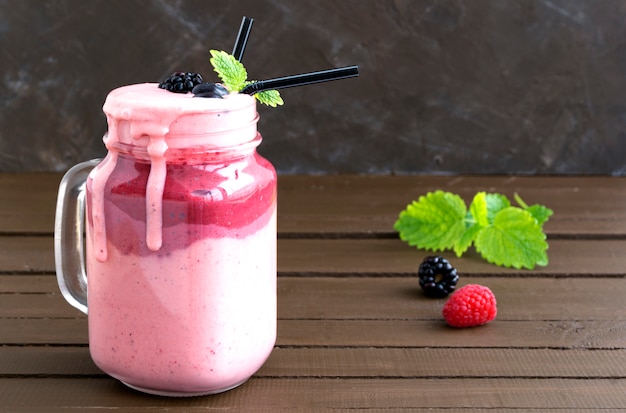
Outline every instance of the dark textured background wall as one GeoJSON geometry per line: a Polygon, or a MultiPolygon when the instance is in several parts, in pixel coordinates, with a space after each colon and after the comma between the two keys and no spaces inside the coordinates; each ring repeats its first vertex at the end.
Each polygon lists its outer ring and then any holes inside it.
{"type": "Polygon", "coordinates": [[[174,70],[197,71],[214,80],[208,60],[208,49],[231,50],[243,15],[256,19],[244,61],[252,78],[265,78],[354,64],[360,65],[360,78],[282,91],[287,105],[278,109],[260,108],[260,129],[265,139],[259,151],[272,161],[280,173],[447,173],[626,174],[626,0],[315,0],[0,0],[0,171],[64,170],[77,162],[104,155],[101,138],[107,127],[100,108],[108,91],[120,85],[161,80],[174,70]]]}

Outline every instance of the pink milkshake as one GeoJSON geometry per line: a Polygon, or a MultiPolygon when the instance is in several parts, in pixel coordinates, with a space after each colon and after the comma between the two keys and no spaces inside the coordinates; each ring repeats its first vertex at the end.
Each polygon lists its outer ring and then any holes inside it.
{"type": "Polygon", "coordinates": [[[251,82],[241,60],[251,19],[244,18],[233,55],[212,49],[210,62],[223,83],[204,82],[199,73],[175,72],[162,83],[137,84],[114,89],[107,97],[103,109],[107,117],[108,131],[103,140],[108,151],[106,158],[80,163],[69,170],[60,183],[55,222],[55,263],[60,291],[70,304],[89,315],[89,342],[92,359],[104,371],[133,388],[158,395],[187,396],[223,392],[244,382],[260,368],[274,347],[276,333],[276,173],[272,165],[255,151],[262,139],[257,130],[256,100],[272,107],[284,104],[277,89],[355,77],[359,69],[354,66],[251,82]]]}
{"type": "Polygon", "coordinates": [[[275,343],[276,327],[276,173],[269,162],[257,154],[256,147],[262,140],[256,129],[258,116],[254,97],[242,94],[229,94],[222,99],[200,98],[159,89],[156,84],[139,84],[119,88],[109,93],[103,108],[110,126],[104,141],[109,152],[106,157],[89,175],[86,184],[86,260],[89,320],[89,339],[92,358],[101,369],[129,386],[146,392],[167,395],[194,395],[221,392],[241,384],[257,371],[268,357],[275,343]]]}

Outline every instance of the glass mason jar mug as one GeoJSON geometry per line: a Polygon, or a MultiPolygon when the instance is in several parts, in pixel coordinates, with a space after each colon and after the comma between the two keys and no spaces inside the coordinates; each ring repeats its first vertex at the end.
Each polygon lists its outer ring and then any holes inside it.
{"type": "Polygon", "coordinates": [[[55,227],[55,257],[59,286],[68,303],[88,314],[90,353],[95,363],[108,374],[141,391],[163,395],[199,395],[226,391],[244,382],[260,368],[274,347],[276,332],[276,174],[272,165],[255,151],[262,138],[256,128],[258,117],[254,98],[247,95],[230,95],[222,99],[195,98],[190,94],[174,94],[158,88],[155,83],[122,87],[111,92],[104,105],[109,129],[103,140],[109,152],[104,159],[81,163],[66,172],[59,189],[55,227]]]}

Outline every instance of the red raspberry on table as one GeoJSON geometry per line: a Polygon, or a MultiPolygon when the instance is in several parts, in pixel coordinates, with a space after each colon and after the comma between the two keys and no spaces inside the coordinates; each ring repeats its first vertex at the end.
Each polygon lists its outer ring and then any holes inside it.
{"type": "Polygon", "coordinates": [[[482,325],[495,319],[497,312],[495,296],[489,288],[478,284],[469,284],[454,292],[444,306],[442,312],[445,320],[451,327],[470,327],[482,325]]]}

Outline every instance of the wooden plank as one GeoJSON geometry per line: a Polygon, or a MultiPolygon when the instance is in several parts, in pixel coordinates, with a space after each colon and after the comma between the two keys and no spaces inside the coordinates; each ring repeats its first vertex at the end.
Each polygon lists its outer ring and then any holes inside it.
{"type": "MultiPolygon", "coordinates": [[[[371,319],[432,320],[437,322],[441,321],[441,309],[445,300],[427,298],[421,293],[416,278],[400,277],[280,277],[278,281],[278,318],[283,319],[371,319]]],[[[626,295],[626,283],[623,279],[611,278],[519,278],[478,277],[468,280],[461,280],[460,287],[469,281],[489,286],[498,299],[498,320],[518,321],[523,320],[543,321],[560,320],[578,321],[583,320],[624,320],[623,300],[626,295]]],[[[82,314],[65,302],[59,292],[47,294],[3,294],[0,303],[0,317],[17,318],[75,318],[82,314]]]]}
{"type": "MultiPolygon", "coordinates": [[[[393,235],[393,223],[402,209],[413,200],[429,191],[441,189],[459,193],[468,202],[477,191],[501,192],[511,197],[516,191],[529,203],[541,203],[555,210],[555,215],[546,225],[546,231],[552,236],[626,236],[626,210],[620,207],[626,202],[626,177],[563,176],[539,176],[525,177],[491,176],[279,176],[279,232],[284,235],[338,234],[393,235]]],[[[53,173],[0,174],[0,233],[52,233],[56,195],[61,175],[53,173]]]]}
{"type": "Polygon", "coordinates": [[[485,327],[465,330],[459,330],[447,327],[441,319],[423,320],[294,320],[282,319],[278,321],[278,332],[277,343],[281,346],[304,346],[401,347],[440,347],[453,348],[470,347],[509,348],[602,349],[626,349],[626,320],[582,321],[574,320],[534,321],[511,321],[498,319],[485,327]]]}
{"type": "MultiPolygon", "coordinates": [[[[434,253],[417,249],[397,239],[278,239],[278,267],[279,275],[317,275],[374,276],[405,275],[414,276],[423,258],[434,253]]],[[[456,258],[453,253],[447,252],[440,254],[450,260],[463,275],[468,276],[502,275],[523,277],[532,276],[601,276],[624,277],[626,273],[624,262],[621,258],[626,250],[626,240],[605,239],[601,240],[579,240],[557,239],[550,240],[548,253],[550,261],[547,267],[536,267],[533,271],[502,268],[488,263],[472,250],[468,251],[461,259],[456,258]]],[[[50,274],[55,273],[53,244],[52,237],[16,237],[0,237],[0,273],[37,274],[43,273],[50,274]]]]}
{"type": "Polygon", "coordinates": [[[56,293],[44,294],[4,294],[0,296],[0,317],[19,318],[74,318],[79,317],[83,314],[78,310],[68,304],[63,298],[60,292],[56,293]]]}
{"type": "MultiPolygon", "coordinates": [[[[441,348],[288,348],[276,347],[264,365],[255,376],[270,378],[369,378],[512,378],[578,378],[593,379],[626,377],[626,349],[589,351],[585,349],[564,350],[560,349],[541,349],[441,348]]],[[[85,376],[90,377],[105,375],[92,361],[87,347],[6,347],[0,347],[0,377],[85,376]]]]}
{"type": "Polygon", "coordinates": [[[324,377],[429,378],[493,378],[497,377],[516,378],[560,377],[565,378],[626,378],[626,350],[599,350],[595,351],[581,350],[522,349],[422,348],[276,348],[266,364],[259,372],[258,377],[324,377]]]}
{"type": "Polygon", "coordinates": [[[0,349],[0,377],[73,376],[106,376],[95,364],[90,356],[88,347],[29,347],[21,346],[17,347],[3,346],[0,349]]]}
{"type": "Polygon", "coordinates": [[[0,233],[52,233],[53,229],[56,200],[61,175],[57,173],[0,173],[0,233]]]}
{"type": "Polygon", "coordinates": [[[37,293],[55,293],[59,291],[56,276],[53,274],[46,274],[42,275],[38,274],[19,275],[9,274],[2,274],[0,277],[0,294],[5,293],[28,293],[32,294],[37,293]]]}
{"type": "Polygon", "coordinates": [[[52,237],[48,236],[35,237],[31,236],[26,237],[18,236],[2,236],[0,239],[0,273],[14,272],[17,273],[52,273],[55,271],[54,262],[54,242],[52,237]]]}
{"type": "MultiPolygon", "coordinates": [[[[613,350],[626,348],[626,320],[580,321],[575,320],[537,321],[518,321],[498,320],[485,327],[461,331],[446,327],[441,319],[436,320],[308,320],[278,319],[277,345],[293,347],[347,347],[408,348],[433,347],[460,348],[464,347],[481,348],[533,348],[613,350]]],[[[88,345],[87,321],[85,317],[72,319],[30,319],[0,318],[0,345],[88,345]]]]}
{"type": "Polygon", "coordinates": [[[44,318],[33,319],[15,318],[0,318],[0,345],[32,345],[36,344],[41,345],[86,345],[88,341],[87,318],[70,318],[66,319],[44,318]]]}
{"type": "MultiPolygon", "coordinates": [[[[308,279],[283,278],[279,280],[279,317],[298,319],[389,319],[440,320],[444,300],[427,299],[420,291],[414,278],[344,278],[320,277],[308,279]]],[[[491,288],[498,301],[498,320],[624,320],[623,300],[626,295],[626,283],[621,279],[597,279],[589,278],[573,279],[559,278],[553,279],[531,278],[474,278],[460,281],[459,287],[469,282],[482,284],[491,288]]]]}
{"type": "Polygon", "coordinates": [[[435,408],[446,409],[535,409],[554,412],[556,408],[565,411],[588,411],[592,409],[622,409],[626,404],[626,379],[510,379],[506,380],[490,379],[366,379],[297,379],[253,378],[235,390],[209,397],[187,398],[166,398],[145,396],[124,388],[121,384],[110,378],[62,378],[14,379],[0,378],[0,403],[8,412],[54,412],[87,411],[96,406],[100,409],[122,409],[126,411],[253,411],[257,412],[360,411],[397,411],[435,408]]]}
{"type": "MultiPolygon", "coordinates": [[[[280,240],[278,254],[279,271],[284,275],[312,274],[317,275],[348,275],[352,276],[365,275],[415,275],[422,260],[433,252],[418,250],[398,239],[369,239],[357,240],[335,239],[331,240],[315,239],[280,240]]],[[[624,261],[620,259],[626,249],[626,240],[599,240],[589,241],[567,240],[550,240],[548,254],[550,262],[547,267],[536,267],[533,271],[504,268],[487,263],[475,251],[470,250],[460,260],[451,252],[439,254],[449,259],[463,276],[505,275],[510,276],[612,276],[623,277],[626,272],[624,261]]]]}
{"type": "Polygon", "coordinates": [[[626,234],[626,211],[621,207],[626,201],[626,179],[609,177],[562,177],[454,176],[346,176],[294,177],[279,177],[279,232],[287,234],[326,233],[352,233],[393,234],[393,225],[400,211],[413,200],[430,191],[441,189],[457,193],[469,203],[474,194],[480,191],[504,193],[511,198],[517,192],[528,204],[541,203],[553,209],[556,213],[546,225],[546,231],[551,235],[565,236],[610,234],[614,236],[626,234]]]}

